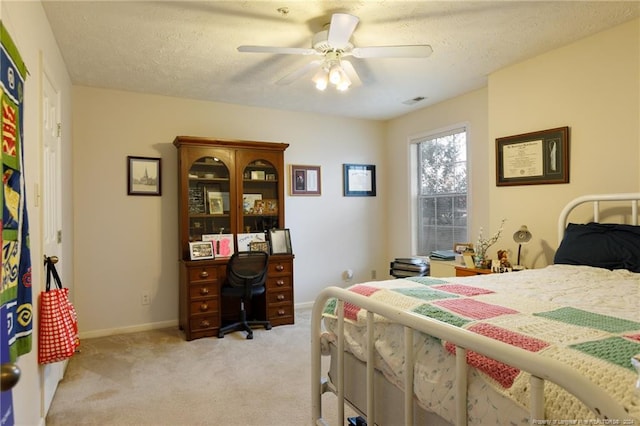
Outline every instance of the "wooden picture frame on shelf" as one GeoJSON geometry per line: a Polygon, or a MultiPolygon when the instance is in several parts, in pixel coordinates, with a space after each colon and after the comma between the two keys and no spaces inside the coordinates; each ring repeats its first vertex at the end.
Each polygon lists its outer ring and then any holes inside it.
{"type": "Polygon", "coordinates": [[[127,156],[127,195],[161,196],[161,158],[151,157],[127,156]]]}
{"type": "Polygon", "coordinates": [[[252,194],[247,193],[243,194],[243,212],[246,214],[252,214],[254,211],[256,201],[262,200],[262,194],[258,193],[256,194],[252,194]]]}
{"type": "Polygon", "coordinates": [[[268,215],[277,215],[278,213],[278,200],[276,199],[264,199],[263,202],[264,203],[264,207],[263,214],[268,215]]]}
{"type": "Polygon", "coordinates": [[[376,170],[375,165],[357,164],[343,164],[343,174],[344,196],[376,196],[376,170]]]}
{"type": "Polygon", "coordinates": [[[250,174],[250,179],[253,180],[265,180],[266,175],[264,170],[252,170],[250,174]]]}
{"type": "Polygon", "coordinates": [[[300,195],[321,196],[321,166],[297,165],[290,165],[290,195],[295,196],[300,195]]]}
{"type": "Polygon", "coordinates": [[[569,183],[569,126],[557,128],[500,138],[496,138],[496,186],[503,186],[569,183]]]}
{"type": "Polygon", "coordinates": [[[214,259],[215,255],[213,245],[211,241],[198,241],[189,243],[190,255],[190,260],[199,260],[214,259]]]}
{"type": "Polygon", "coordinates": [[[209,209],[209,214],[216,215],[220,215],[224,214],[224,205],[222,197],[216,195],[216,193],[210,192],[208,197],[209,209]]]}

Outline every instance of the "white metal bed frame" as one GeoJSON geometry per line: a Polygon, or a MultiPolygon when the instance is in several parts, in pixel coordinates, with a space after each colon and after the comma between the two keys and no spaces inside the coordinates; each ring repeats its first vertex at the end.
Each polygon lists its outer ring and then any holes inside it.
{"type": "MultiPolygon", "coordinates": [[[[374,393],[374,347],[373,343],[374,314],[380,315],[404,327],[405,376],[404,381],[404,418],[407,425],[414,424],[413,398],[414,362],[412,353],[414,330],[446,340],[456,345],[456,369],[456,425],[467,425],[467,373],[466,352],[471,350],[530,373],[530,421],[544,419],[544,381],[551,381],[575,396],[601,419],[625,419],[628,415],[622,406],[603,390],[574,370],[570,370],[560,362],[433,319],[397,309],[361,295],[336,287],[328,287],[321,292],[314,302],[311,322],[312,366],[312,425],[326,425],[330,424],[322,417],[322,394],[330,390],[337,395],[338,418],[345,422],[344,337],[344,302],[351,303],[367,311],[366,413],[368,425],[375,426],[374,393]],[[337,335],[338,373],[333,383],[322,377],[321,367],[322,313],[329,298],[337,298],[337,335]]],[[[638,205],[640,193],[623,193],[621,194],[591,195],[579,197],[569,202],[561,212],[558,221],[558,235],[561,242],[569,215],[576,206],[586,203],[594,203],[594,223],[599,221],[600,201],[631,201],[631,224],[638,225],[638,205]]]]}

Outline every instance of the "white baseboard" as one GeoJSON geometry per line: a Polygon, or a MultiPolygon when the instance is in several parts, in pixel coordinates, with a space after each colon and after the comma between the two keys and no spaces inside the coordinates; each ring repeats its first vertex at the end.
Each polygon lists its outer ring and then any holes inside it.
{"type": "Polygon", "coordinates": [[[311,309],[313,306],[314,302],[312,301],[310,302],[308,302],[298,303],[294,305],[294,309],[311,309]]]}
{"type": "MultiPolygon", "coordinates": [[[[80,332],[80,340],[85,339],[110,336],[113,335],[123,334],[167,328],[178,326],[178,320],[173,320],[171,321],[166,321],[142,324],[131,326],[108,329],[104,329],[84,332],[80,332]]],[[[294,309],[312,309],[314,302],[304,302],[302,303],[295,304],[294,309]]]]}
{"type": "Polygon", "coordinates": [[[86,332],[80,332],[79,336],[81,340],[91,338],[102,337],[114,335],[130,333],[158,329],[174,327],[178,326],[178,320],[172,320],[170,321],[166,321],[142,324],[132,326],[98,330],[86,332]]]}

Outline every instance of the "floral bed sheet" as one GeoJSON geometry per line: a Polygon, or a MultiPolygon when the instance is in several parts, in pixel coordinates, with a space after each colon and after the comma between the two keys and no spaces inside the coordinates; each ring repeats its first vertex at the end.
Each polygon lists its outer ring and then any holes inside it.
{"type": "MultiPolygon", "coordinates": [[[[640,353],[640,274],[622,270],[613,271],[585,266],[553,265],[542,269],[458,278],[442,278],[420,277],[363,283],[353,286],[349,290],[419,314],[431,317],[567,363],[567,368],[575,368],[617,398],[629,412],[629,419],[616,419],[621,422],[632,421],[640,425],[640,397],[635,387],[638,377],[631,363],[631,357],[640,353]]],[[[469,379],[468,404],[469,424],[530,424],[528,417],[528,374],[470,351],[466,359],[472,367],[469,379]]],[[[452,345],[429,336],[414,339],[415,370],[414,390],[420,405],[452,423],[456,420],[454,395],[455,367],[452,345]]],[[[402,327],[376,316],[375,329],[376,365],[392,383],[402,387],[404,348],[402,327]]],[[[594,419],[594,415],[579,401],[551,382],[545,386],[546,418],[556,420],[594,419]]],[[[353,305],[345,303],[345,345],[358,359],[366,360],[366,312],[353,305]]],[[[324,321],[330,336],[336,324],[336,302],[330,299],[324,310],[324,321]]]]}

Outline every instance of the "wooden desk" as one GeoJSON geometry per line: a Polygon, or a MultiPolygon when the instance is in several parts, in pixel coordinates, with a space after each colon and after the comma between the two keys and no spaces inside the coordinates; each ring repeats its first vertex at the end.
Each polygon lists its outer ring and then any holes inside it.
{"type": "Polygon", "coordinates": [[[455,277],[472,276],[486,274],[490,274],[492,273],[491,269],[486,269],[470,268],[463,266],[455,266],[455,277]]]}
{"type": "MultiPolygon", "coordinates": [[[[220,288],[223,284],[226,276],[227,257],[213,260],[187,261],[181,261],[180,272],[179,303],[179,326],[185,332],[186,340],[191,340],[204,337],[217,336],[223,319],[235,319],[239,310],[239,300],[224,300],[221,296],[220,288]]],[[[256,302],[253,307],[257,315],[267,319],[274,326],[294,323],[293,280],[293,255],[272,255],[269,259],[266,287],[266,292],[262,298],[256,298],[256,302]]]]}

